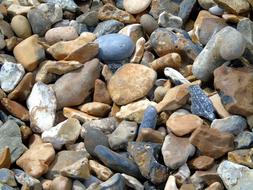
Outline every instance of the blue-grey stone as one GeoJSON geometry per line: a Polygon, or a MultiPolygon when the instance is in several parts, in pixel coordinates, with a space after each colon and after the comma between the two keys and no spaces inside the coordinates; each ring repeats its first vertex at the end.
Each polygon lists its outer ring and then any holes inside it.
{"type": "Polygon", "coordinates": [[[95,29],[93,33],[98,37],[103,35],[115,33],[119,32],[124,26],[124,24],[123,23],[116,20],[109,20],[101,22],[100,22],[95,29]]]}
{"type": "Polygon", "coordinates": [[[96,177],[92,175],[89,177],[89,178],[84,180],[83,183],[85,187],[88,187],[92,184],[96,183],[100,183],[103,182],[96,177]]]}
{"type": "Polygon", "coordinates": [[[217,5],[214,6],[208,9],[209,12],[214,15],[220,16],[224,13],[224,9],[221,8],[217,5]]]}
{"type": "Polygon", "coordinates": [[[147,107],[144,113],[143,119],[140,126],[139,131],[143,128],[149,128],[154,129],[156,128],[157,118],[157,111],[155,107],[151,105],[147,107]]]}
{"type": "Polygon", "coordinates": [[[55,4],[61,7],[62,9],[67,10],[72,12],[76,12],[77,9],[78,11],[78,7],[76,3],[74,2],[76,1],[70,0],[47,0],[47,3],[55,4]]]}
{"type": "Polygon", "coordinates": [[[211,121],[215,120],[215,116],[214,112],[215,112],[213,105],[211,101],[208,97],[203,91],[200,87],[199,85],[192,85],[188,87],[188,88],[191,98],[191,112],[196,115],[201,116],[211,121]]]}
{"type": "Polygon", "coordinates": [[[100,145],[98,145],[97,147],[96,145],[95,151],[94,151],[97,157],[108,167],[116,172],[125,173],[129,175],[133,176],[139,179],[141,176],[140,172],[137,165],[131,160],[115,152],[104,146],[100,145]]]}
{"type": "Polygon", "coordinates": [[[5,184],[9,186],[13,187],[17,186],[17,184],[15,180],[15,176],[14,172],[6,168],[1,168],[0,171],[0,183],[5,184]]]}
{"type": "Polygon", "coordinates": [[[98,56],[101,60],[108,61],[118,61],[123,60],[131,56],[134,51],[135,47],[135,45],[130,37],[120,34],[107,34],[109,35],[105,35],[98,38],[95,42],[99,44],[99,52],[98,56]]]}
{"type": "Polygon", "coordinates": [[[227,132],[232,134],[236,136],[237,135],[243,131],[247,127],[247,123],[246,119],[241,116],[237,115],[233,115],[222,119],[217,119],[213,120],[212,125],[211,123],[211,128],[215,128],[222,132],[227,132]]]}
{"type": "Polygon", "coordinates": [[[9,115],[7,119],[8,120],[13,120],[17,125],[21,127],[21,126],[25,126],[26,125],[25,122],[24,122],[17,118],[11,115],[9,115]]]}
{"type": "Polygon", "coordinates": [[[235,148],[238,149],[251,148],[253,144],[253,133],[249,131],[243,131],[243,132],[236,136],[234,140],[235,148]]]}
{"type": "Polygon", "coordinates": [[[125,10],[124,8],[123,1],[124,0],[115,0],[116,4],[116,7],[120,9],[125,10]]]}
{"type": "Polygon", "coordinates": [[[181,4],[180,5],[180,9],[178,15],[178,16],[182,18],[183,22],[183,23],[187,22],[188,19],[196,3],[196,0],[183,0],[181,4]]]}
{"type": "Polygon", "coordinates": [[[8,120],[8,116],[7,115],[4,111],[0,110],[0,119],[2,122],[6,122],[8,120]]]}
{"type": "Polygon", "coordinates": [[[0,182],[0,190],[17,190],[17,189],[9,186],[5,184],[1,184],[0,182]]]}
{"type": "Polygon", "coordinates": [[[123,176],[121,174],[117,173],[115,174],[110,178],[106,181],[100,184],[101,188],[100,190],[123,190],[127,189],[125,187],[125,180],[123,176]]]}

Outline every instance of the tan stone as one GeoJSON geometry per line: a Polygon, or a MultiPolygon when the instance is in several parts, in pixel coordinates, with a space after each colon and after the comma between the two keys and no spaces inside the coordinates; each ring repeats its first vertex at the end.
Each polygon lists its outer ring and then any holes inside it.
{"type": "Polygon", "coordinates": [[[14,100],[21,101],[19,102],[25,101],[30,93],[34,83],[35,82],[33,74],[30,72],[28,73],[26,73],[26,74],[15,88],[9,95],[8,93],[8,98],[14,100]]]}
{"type": "Polygon", "coordinates": [[[111,108],[111,111],[109,115],[110,116],[114,117],[119,121],[123,120],[121,119],[116,117],[116,115],[120,110],[121,107],[114,103],[111,108]]]}
{"type": "Polygon", "coordinates": [[[33,134],[32,134],[29,139],[29,148],[33,147],[31,146],[42,144],[43,142],[40,136],[41,135],[33,134]]]}
{"type": "Polygon", "coordinates": [[[90,115],[97,117],[104,117],[108,115],[111,109],[111,108],[112,107],[107,104],[102,103],[98,102],[92,102],[88,103],[84,103],[86,104],[80,106],[79,109],[84,112],[90,115]]]}
{"type": "Polygon", "coordinates": [[[92,120],[96,120],[100,118],[93,116],[92,116],[85,113],[81,111],[74,109],[66,107],[64,107],[63,110],[63,115],[67,118],[73,118],[77,119],[81,122],[91,121],[92,120]]]}
{"type": "Polygon", "coordinates": [[[94,103],[95,102],[99,102],[104,103],[110,105],[112,104],[112,100],[108,91],[107,88],[106,84],[101,80],[100,79],[96,79],[95,82],[93,98],[94,103]]]}
{"type": "Polygon", "coordinates": [[[103,181],[105,181],[109,179],[113,174],[113,173],[110,169],[106,167],[94,160],[89,160],[89,164],[91,171],[91,172],[95,174],[97,178],[103,181]]]}
{"type": "Polygon", "coordinates": [[[203,126],[196,129],[192,134],[190,138],[190,142],[198,148],[203,154],[204,155],[209,156],[216,159],[219,158],[228,152],[234,149],[234,143],[233,145],[234,137],[232,134],[228,133],[221,132],[216,129],[207,127],[203,125],[203,126]]]}
{"type": "Polygon", "coordinates": [[[140,63],[141,60],[143,56],[144,52],[144,47],[146,42],[145,38],[141,37],[141,38],[137,40],[136,45],[135,51],[130,61],[132,63],[138,63],[136,64],[140,63]]]}
{"type": "Polygon", "coordinates": [[[109,79],[110,80],[113,75],[113,73],[112,72],[108,66],[109,65],[104,65],[102,71],[102,75],[108,83],[109,79]]]}
{"type": "Polygon", "coordinates": [[[177,115],[173,116],[173,115],[167,120],[166,125],[168,129],[168,131],[172,131],[175,135],[179,136],[183,136],[188,134],[192,132],[199,127],[201,127],[203,123],[203,120],[199,117],[196,115],[191,114],[187,114],[185,115],[177,115]]]}
{"type": "Polygon", "coordinates": [[[138,136],[136,140],[138,142],[149,142],[163,144],[165,136],[159,131],[149,128],[144,128],[140,129],[138,136]]]}
{"type": "Polygon", "coordinates": [[[236,24],[242,19],[244,18],[237,15],[224,13],[222,16],[222,17],[225,21],[229,23],[234,23],[236,24]]]}
{"type": "Polygon", "coordinates": [[[14,101],[7,98],[2,98],[1,103],[7,111],[11,113],[14,116],[24,121],[29,121],[30,117],[29,119],[29,111],[22,105],[14,101]]]}
{"type": "Polygon", "coordinates": [[[7,10],[9,14],[14,15],[25,15],[29,12],[28,11],[32,9],[32,6],[24,6],[17,4],[11,4],[8,8],[7,10]]]}
{"type": "Polygon", "coordinates": [[[45,190],[50,190],[52,184],[52,180],[44,179],[41,181],[42,189],[45,190]]]}
{"type": "Polygon", "coordinates": [[[204,190],[224,190],[224,188],[222,184],[218,182],[215,182],[213,183],[207,188],[204,190]]]}
{"type": "Polygon", "coordinates": [[[16,46],[24,39],[18,38],[15,36],[14,36],[10,38],[5,40],[6,44],[6,49],[9,51],[13,51],[13,50],[15,47],[16,46]]]}
{"type": "Polygon", "coordinates": [[[59,177],[54,178],[50,187],[50,190],[72,190],[72,182],[69,178],[61,176],[57,176],[59,177]]]}
{"type": "Polygon", "coordinates": [[[228,12],[236,14],[246,13],[250,10],[250,6],[248,2],[246,1],[248,0],[239,0],[241,1],[235,0],[214,0],[215,3],[220,7],[224,9],[228,12]]]}
{"type": "Polygon", "coordinates": [[[13,53],[18,62],[22,64],[27,71],[32,71],[37,67],[39,63],[45,59],[45,52],[42,45],[39,44],[39,42],[38,35],[34,35],[27,38],[21,42],[14,48],[13,53]]]}
{"type": "Polygon", "coordinates": [[[24,39],[32,35],[32,32],[31,27],[28,20],[25,16],[19,15],[17,15],[13,17],[11,21],[11,26],[13,30],[17,36],[24,39]]]}
{"type": "Polygon", "coordinates": [[[111,78],[109,81],[108,86],[108,90],[114,102],[119,105],[125,105],[132,102],[142,98],[146,96],[153,86],[157,76],[156,72],[148,67],[140,64],[126,64],[116,71],[116,72],[111,78]]]}
{"type": "Polygon", "coordinates": [[[24,141],[28,139],[31,134],[32,136],[32,131],[30,127],[26,126],[21,126],[20,129],[21,134],[23,142],[24,141]]]}
{"type": "Polygon", "coordinates": [[[219,95],[220,94],[216,94],[209,97],[210,101],[211,100],[216,111],[221,118],[225,118],[231,116],[229,113],[224,107],[221,101],[221,99],[219,95]]]}
{"type": "Polygon", "coordinates": [[[228,160],[235,163],[242,165],[244,165],[250,168],[253,168],[253,148],[249,149],[245,149],[235,150],[231,152],[228,153],[228,160]]]}
{"type": "Polygon", "coordinates": [[[0,88],[0,100],[1,100],[6,97],[6,95],[4,91],[0,88]]]}
{"type": "Polygon", "coordinates": [[[0,168],[10,168],[11,164],[11,156],[10,149],[7,147],[1,152],[0,157],[0,168]]]}
{"type": "Polygon", "coordinates": [[[196,190],[193,184],[183,184],[180,188],[180,190],[196,190]]]}
{"type": "Polygon", "coordinates": [[[197,157],[190,161],[190,165],[193,169],[198,170],[207,170],[211,168],[212,168],[212,167],[214,164],[214,159],[210,157],[206,156],[201,156],[197,157]]]}
{"type": "Polygon", "coordinates": [[[167,110],[172,111],[177,109],[183,106],[187,101],[189,97],[189,93],[187,88],[188,88],[189,85],[187,84],[183,84],[172,88],[168,90],[165,96],[162,101],[158,103],[156,107],[158,112],[161,112],[167,110]]]}
{"type": "Polygon", "coordinates": [[[54,159],[55,157],[55,151],[53,147],[50,143],[41,143],[43,144],[34,145],[29,148],[16,162],[16,164],[20,167],[27,173],[32,176],[36,178],[38,178],[47,172],[49,166],[54,159]]]}
{"type": "Polygon", "coordinates": [[[126,35],[130,37],[133,41],[135,44],[140,38],[145,37],[142,26],[139,24],[131,24],[126,26],[117,33],[121,34],[126,35]]]}
{"type": "Polygon", "coordinates": [[[109,20],[114,19],[126,24],[135,23],[136,21],[136,20],[132,15],[125,11],[123,11],[112,5],[107,3],[102,7],[99,10],[98,15],[98,19],[103,20],[109,20]]]}

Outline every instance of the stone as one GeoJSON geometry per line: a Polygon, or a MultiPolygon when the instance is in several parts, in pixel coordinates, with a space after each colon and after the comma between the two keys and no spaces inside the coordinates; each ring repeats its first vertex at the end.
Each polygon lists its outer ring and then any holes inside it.
{"type": "Polygon", "coordinates": [[[0,158],[0,170],[1,168],[5,168],[9,169],[11,165],[11,156],[10,149],[7,147],[6,147],[1,151],[0,158]]]}
{"type": "Polygon", "coordinates": [[[198,0],[198,2],[202,8],[205,8],[203,9],[207,10],[212,7],[215,6],[215,2],[212,0],[198,0]]]}
{"type": "Polygon", "coordinates": [[[176,183],[176,178],[172,175],[171,174],[168,178],[167,182],[166,182],[164,190],[178,190],[176,183]]]}
{"type": "Polygon", "coordinates": [[[31,146],[16,162],[16,164],[20,167],[28,174],[33,177],[38,178],[40,177],[47,172],[49,166],[53,161],[55,157],[55,151],[53,147],[50,143],[41,143],[43,144],[39,144],[31,146]]]}
{"type": "Polygon", "coordinates": [[[17,15],[13,17],[11,21],[11,25],[12,29],[15,33],[17,36],[18,37],[25,39],[26,38],[32,35],[31,27],[29,23],[27,18],[25,16],[21,15],[17,15]]]}
{"type": "Polygon", "coordinates": [[[62,148],[63,145],[68,144],[74,144],[75,142],[78,138],[80,134],[81,126],[78,120],[73,118],[70,118],[56,125],[56,126],[49,129],[43,132],[41,137],[44,142],[48,142],[52,144],[54,148],[58,150],[62,148]]]}
{"type": "Polygon", "coordinates": [[[123,190],[125,187],[125,181],[122,175],[118,173],[114,174],[111,178],[104,182],[100,184],[99,183],[99,187],[101,187],[101,189],[110,189],[115,190],[113,189],[117,190],[115,189],[119,190],[123,190]]]}
{"type": "Polygon", "coordinates": [[[136,140],[138,142],[149,142],[154,143],[163,144],[163,140],[164,142],[165,135],[164,135],[159,131],[155,130],[151,128],[143,128],[139,129],[139,131],[138,136],[136,140]]]}
{"type": "Polygon", "coordinates": [[[117,153],[102,145],[97,145],[94,151],[96,155],[102,162],[102,163],[111,169],[117,172],[125,173],[134,177],[140,178],[141,175],[137,165],[136,166],[135,162],[117,153]]]}
{"type": "Polygon", "coordinates": [[[141,123],[141,122],[143,119],[144,113],[148,106],[156,106],[156,103],[147,99],[142,99],[144,100],[135,101],[137,102],[130,103],[124,106],[121,106],[120,111],[116,113],[116,117],[120,119],[124,119],[137,122],[137,123],[141,123]]]}
{"type": "Polygon", "coordinates": [[[12,15],[24,15],[28,13],[28,11],[33,7],[31,6],[24,6],[17,4],[11,4],[8,8],[7,10],[9,14],[10,13],[12,15]]]}
{"type": "Polygon", "coordinates": [[[55,77],[51,77],[53,76],[58,75],[62,75],[77,69],[82,67],[84,65],[77,61],[63,61],[65,60],[59,61],[54,61],[48,60],[41,63],[40,64],[38,71],[36,74],[35,80],[38,81],[40,81],[44,83],[48,83],[52,82],[51,79],[55,77]]]}
{"type": "Polygon", "coordinates": [[[71,12],[77,12],[75,11],[79,8],[78,7],[74,1],[72,0],[48,0],[47,3],[52,4],[54,4],[60,6],[62,9],[67,10],[71,12]]]}
{"type": "Polygon", "coordinates": [[[123,23],[113,19],[109,20],[108,20],[101,22],[99,22],[95,29],[93,33],[98,37],[105,35],[119,32],[124,26],[124,24],[123,23]]]}
{"type": "Polygon", "coordinates": [[[208,9],[209,12],[214,15],[219,16],[223,15],[224,11],[225,10],[221,8],[217,5],[214,6],[208,9]]]}
{"type": "Polygon", "coordinates": [[[190,161],[190,165],[193,169],[198,170],[207,170],[213,167],[214,163],[214,159],[208,156],[199,156],[190,161]]]}
{"type": "Polygon", "coordinates": [[[129,141],[127,150],[128,152],[132,157],[135,162],[138,166],[141,173],[145,178],[149,179],[152,183],[157,184],[165,182],[167,178],[167,171],[168,173],[167,167],[163,165],[158,162],[158,155],[161,149],[161,145],[159,144],[152,143],[138,142],[130,142],[129,141]]]}
{"type": "Polygon", "coordinates": [[[187,89],[189,85],[187,84],[181,84],[183,85],[176,86],[168,90],[165,96],[162,101],[159,102],[156,107],[158,113],[162,112],[163,111],[168,110],[172,111],[177,109],[181,107],[186,104],[187,101],[189,97],[189,94],[187,89]]]}
{"type": "Polygon", "coordinates": [[[154,129],[156,128],[157,118],[157,111],[155,107],[151,105],[149,106],[148,106],[145,110],[142,121],[141,122],[140,128],[139,129],[145,128],[149,128],[154,129]]]}
{"type": "Polygon", "coordinates": [[[243,117],[236,115],[232,115],[234,116],[230,116],[223,119],[216,119],[212,122],[211,127],[211,128],[215,128],[222,132],[225,132],[230,133],[236,136],[240,133],[244,131],[247,127],[247,121],[243,117]]]}
{"type": "Polygon", "coordinates": [[[99,46],[99,52],[98,56],[101,60],[106,61],[119,61],[127,58],[131,56],[134,50],[135,46],[132,41],[130,37],[120,34],[108,34],[100,37],[96,40],[95,41],[99,46]]]}
{"type": "Polygon", "coordinates": [[[30,127],[26,126],[21,126],[20,129],[22,137],[22,140],[25,141],[32,135],[32,131],[30,127]]]}
{"type": "Polygon", "coordinates": [[[68,73],[59,78],[55,83],[53,87],[54,89],[57,100],[57,108],[59,109],[63,107],[69,106],[73,106],[81,104],[90,94],[91,89],[95,88],[94,87],[94,83],[97,78],[99,78],[100,72],[102,68],[100,64],[99,63],[98,59],[94,59],[90,61],[85,63],[83,67],[77,70],[68,73]],[[69,83],[70,79],[72,82],[71,84],[69,83]],[[76,85],[71,85],[73,82],[76,85]],[[67,91],[70,93],[63,93],[67,91]]]}
{"type": "Polygon", "coordinates": [[[112,107],[107,104],[102,103],[98,102],[94,102],[96,101],[92,102],[86,103],[80,106],[79,109],[84,112],[90,115],[97,117],[106,117],[109,113],[111,109],[111,108],[112,107]]]}
{"type": "Polygon", "coordinates": [[[123,105],[127,104],[144,97],[151,89],[152,88],[157,76],[155,71],[143,65],[135,64],[126,64],[123,66],[113,75],[108,84],[108,90],[114,102],[119,105],[123,105]],[[131,75],[128,74],[131,73],[131,75]],[[135,90],[138,89],[138,91],[135,90]]]}
{"type": "Polygon", "coordinates": [[[223,28],[210,39],[205,47],[194,61],[192,71],[194,75],[195,76],[199,79],[204,82],[208,81],[212,78],[213,74],[213,71],[220,66],[226,61],[224,60],[232,60],[241,57],[241,56],[244,52],[246,46],[246,42],[241,34],[235,29],[229,26],[223,28]]]}
{"type": "Polygon", "coordinates": [[[112,100],[108,91],[106,84],[102,80],[98,79],[96,79],[95,82],[94,88],[93,101],[95,102],[99,102],[110,105],[112,104],[112,100]]]}
{"type": "Polygon", "coordinates": [[[28,71],[32,71],[37,67],[39,63],[45,59],[45,52],[43,47],[39,43],[38,35],[32,35],[21,42],[14,48],[13,53],[18,62],[22,64],[24,68],[28,71]],[[25,49],[26,49],[26,51],[22,51],[25,49]]]}
{"type": "Polygon", "coordinates": [[[222,8],[227,12],[235,14],[239,14],[246,13],[249,11],[250,7],[249,3],[245,0],[240,1],[232,0],[233,1],[225,0],[214,0],[214,1],[218,6],[222,8]]]}
{"type": "Polygon", "coordinates": [[[0,30],[3,36],[7,36],[5,37],[10,38],[13,36],[14,36],[14,34],[11,28],[10,24],[2,19],[0,21],[0,30]]]}
{"type": "Polygon", "coordinates": [[[197,2],[196,0],[183,0],[180,4],[180,8],[178,14],[178,16],[182,18],[183,23],[187,23],[185,22],[188,21],[189,18],[191,13],[195,6],[197,2]]]}
{"type": "Polygon", "coordinates": [[[197,128],[192,134],[190,138],[190,142],[200,150],[203,155],[209,156],[216,159],[219,158],[224,155],[228,152],[234,149],[234,143],[233,145],[234,137],[232,134],[218,131],[219,130],[212,128],[208,128],[207,126],[204,126],[197,128]]]}
{"type": "Polygon", "coordinates": [[[42,188],[44,190],[50,190],[52,184],[52,180],[43,179],[41,182],[42,188]]]}
{"type": "Polygon", "coordinates": [[[23,153],[27,149],[23,143],[22,142],[21,135],[19,127],[14,121],[8,120],[2,126],[1,124],[0,131],[1,135],[0,140],[0,152],[2,152],[7,146],[10,150],[11,156],[11,163],[14,163],[23,153]]]}
{"type": "Polygon", "coordinates": [[[128,25],[121,29],[118,33],[121,34],[128,36],[132,39],[134,43],[138,43],[137,42],[140,38],[144,37],[144,34],[143,29],[141,25],[142,24],[132,24],[128,25]]]}
{"type": "Polygon", "coordinates": [[[175,135],[179,136],[183,136],[188,134],[192,132],[199,127],[201,127],[203,124],[203,120],[199,117],[195,115],[191,114],[179,115],[175,115],[174,117],[173,113],[167,121],[166,124],[168,131],[172,131],[175,135]]]}
{"type": "Polygon", "coordinates": [[[215,118],[214,109],[213,105],[211,101],[208,97],[200,87],[199,85],[192,85],[188,87],[189,93],[191,97],[191,112],[196,115],[201,116],[211,121],[213,121],[215,118]]]}
{"type": "Polygon", "coordinates": [[[64,150],[57,153],[55,158],[53,162],[50,165],[47,173],[46,174],[47,179],[53,179],[58,176],[60,175],[62,169],[72,165],[73,164],[82,159],[89,156],[89,155],[87,152],[83,151],[70,151],[64,150]]]}
{"type": "Polygon", "coordinates": [[[234,141],[235,147],[236,149],[249,148],[252,146],[253,142],[253,133],[248,131],[244,131],[242,132],[235,137],[234,141]]]}
{"type": "Polygon", "coordinates": [[[56,190],[60,190],[62,189],[67,190],[71,190],[72,188],[72,181],[68,178],[63,176],[59,176],[55,178],[54,178],[51,185],[50,189],[56,190]]]}
{"type": "Polygon", "coordinates": [[[83,123],[86,122],[99,119],[99,118],[92,116],[89,115],[81,111],[74,109],[66,107],[64,107],[63,110],[63,116],[66,118],[73,118],[77,119],[81,122],[83,123]]]}
{"type": "Polygon", "coordinates": [[[98,19],[103,21],[106,20],[114,19],[126,24],[135,23],[136,21],[136,20],[133,15],[132,15],[125,11],[119,9],[111,4],[108,3],[106,4],[98,10],[98,19]]]}
{"type": "Polygon", "coordinates": [[[5,184],[9,186],[16,187],[17,185],[17,184],[15,180],[15,176],[14,172],[6,168],[1,168],[0,171],[0,182],[1,184],[5,184]]]}
{"type": "Polygon", "coordinates": [[[152,0],[151,7],[151,9],[149,13],[156,19],[158,19],[159,15],[164,11],[166,11],[172,14],[177,15],[179,11],[179,3],[181,3],[181,0],[179,1],[163,0],[152,0]]]}
{"type": "Polygon", "coordinates": [[[151,2],[151,0],[145,0],[137,3],[133,0],[124,0],[123,3],[124,9],[131,14],[136,14],[140,13],[148,8],[151,2]]]}
{"type": "Polygon", "coordinates": [[[60,5],[59,7],[59,4],[56,4],[50,0],[50,3],[48,0],[47,3],[42,3],[37,6],[37,10],[38,9],[43,12],[44,17],[48,20],[49,20],[51,24],[54,24],[62,20],[63,18],[63,11],[60,5]]]}
{"type": "Polygon", "coordinates": [[[0,100],[1,100],[6,97],[6,96],[5,92],[1,89],[0,90],[0,100]]]}
{"type": "Polygon", "coordinates": [[[74,180],[73,183],[72,190],[86,190],[86,187],[78,180],[74,180]]]}
{"type": "Polygon", "coordinates": [[[140,19],[140,23],[146,33],[150,35],[152,32],[156,30],[159,26],[157,22],[151,15],[147,14],[143,14],[140,19]]]}
{"type": "Polygon", "coordinates": [[[253,167],[253,162],[252,158],[253,154],[253,149],[238,149],[240,150],[235,150],[231,152],[228,153],[228,160],[235,163],[246,166],[252,169],[253,167]]]}
{"type": "Polygon", "coordinates": [[[253,111],[253,107],[251,105],[252,100],[251,99],[253,92],[250,87],[253,75],[252,74],[252,68],[250,67],[246,67],[236,68],[230,67],[223,65],[215,70],[214,73],[214,83],[215,89],[217,89],[221,97],[221,100],[227,111],[232,114],[236,114],[244,116],[247,116],[252,115],[253,111]]]}
{"type": "Polygon", "coordinates": [[[189,178],[191,174],[191,172],[187,164],[186,163],[180,167],[177,172],[177,173],[174,174],[174,175],[176,179],[177,184],[182,184],[186,182],[189,178]]]}
{"type": "Polygon", "coordinates": [[[173,83],[177,85],[182,84],[190,84],[189,80],[186,79],[181,73],[174,69],[169,67],[166,67],[164,70],[164,72],[165,76],[169,77],[172,81],[173,83]]]}
{"type": "Polygon", "coordinates": [[[98,24],[99,20],[98,19],[98,15],[97,11],[90,11],[88,12],[87,12],[77,17],[76,20],[77,22],[82,23],[90,27],[94,27],[98,24]]]}
{"type": "Polygon", "coordinates": [[[38,132],[40,133],[53,127],[55,119],[55,114],[57,101],[54,92],[52,88],[48,86],[41,82],[36,82],[38,83],[35,83],[29,96],[27,100],[27,106],[29,110],[30,117],[31,127],[34,132],[38,132]]]}
{"type": "Polygon", "coordinates": [[[87,127],[96,128],[100,130],[105,134],[110,134],[115,130],[118,125],[118,121],[113,117],[107,117],[109,118],[97,119],[99,118],[95,119],[97,120],[87,121],[83,124],[81,132],[81,136],[83,137],[83,135],[85,132],[85,128],[87,127]]]}
{"type": "Polygon", "coordinates": [[[11,93],[8,94],[8,98],[12,100],[16,100],[20,102],[25,101],[29,95],[32,89],[34,82],[35,82],[33,74],[31,72],[27,72],[18,84],[11,93]]]}
{"type": "Polygon", "coordinates": [[[226,110],[221,101],[221,98],[219,94],[218,93],[214,95],[209,97],[210,101],[211,100],[215,110],[221,118],[229,117],[230,115],[228,111],[226,110]]]}
{"type": "Polygon", "coordinates": [[[136,136],[138,127],[137,124],[137,123],[123,120],[118,126],[113,132],[113,133],[108,136],[108,141],[111,148],[111,149],[115,150],[124,149],[127,147],[127,143],[134,140],[136,136]]]}
{"type": "Polygon", "coordinates": [[[225,160],[219,165],[217,172],[221,178],[226,188],[229,189],[233,190],[234,189],[239,189],[243,190],[250,189],[252,185],[252,170],[244,166],[225,160]]]}
{"type": "Polygon", "coordinates": [[[1,101],[1,103],[7,111],[13,115],[14,116],[22,120],[23,121],[29,121],[30,117],[29,119],[29,113],[27,109],[22,105],[18,103],[7,98],[3,98],[1,101]]]}
{"type": "Polygon", "coordinates": [[[113,173],[110,169],[106,167],[94,160],[89,160],[89,164],[91,172],[95,173],[97,178],[103,181],[105,181],[109,179],[113,174],[113,173]]]}
{"type": "Polygon", "coordinates": [[[41,190],[42,188],[42,186],[39,180],[35,178],[34,178],[27,174],[23,171],[19,169],[15,169],[11,170],[15,173],[15,178],[18,183],[22,185],[26,185],[25,184],[30,188],[36,190],[41,190]]]}
{"type": "Polygon", "coordinates": [[[79,179],[84,180],[89,178],[90,176],[90,170],[89,165],[88,158],[84,157],[86,158],[81,159],[77,161],[71,165],[64,167],[61,170],[61,175],[72,178],[77,179],[79,179]]]}
{"type": "Polygon", "coordinates": [[[165,28],[167,27],[180,28],[182,27],[183,23],[183,22],[182,18],[179,17],[169,13],[165,11],[163,12],[159,15],[158,22],[159,25],[165,28]]]}
{"type": "Polygon", "coordinates": [[[3,90],[6,92],[11,92],[18,84],[24,75],[25,73],[24,67],[20,64],[18,64],[10,62],[6,62],[1,66],[0,73],[0,82],[2,90],[3,90]]]}
{"type": "Polygon", "coordinates": [[[206,190],[223,190],[224,188],[224,187],[221,183],[217,182],[212,183],[208,188],[204,189],[206,190]]]}
{"type": "Polygon", "coordinates": [[[145,38],[142,37],[138,39],[136,43],[136,46],[135,51],[131,58],[130,62],[132,63],[136,63],[136,64],[140,63],[140,62],[142,58],[144,53],[145,43],[146,42],[145,38]]]}
{"type": "Polygon", "coordinates": [[[165,164],[171,169],[176,169],[180,167],[186,163],[189,157],[193,156],[195,152],[195,148],[194,146],[190,144],[189,138],[177,137],[171,133],[166,136],[161,149],[164,161],[165,164]]]}
{"type": "Polygon", "coordinates": [[[129,175],[125,174],[120,174],[124,177],[125,181],[125,182],[127,186],[132,188],[136,190],[144,190],[144,186],[135,178],[129,175]]]}

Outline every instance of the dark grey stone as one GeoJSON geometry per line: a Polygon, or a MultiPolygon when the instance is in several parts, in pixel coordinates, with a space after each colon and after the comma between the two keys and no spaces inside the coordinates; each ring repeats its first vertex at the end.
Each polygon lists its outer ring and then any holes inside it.
{"type": "Polygon", "coordinates": [[[116,20],[108,20],[106,21],[100,22],[95,29],[93,33],[98,37],[101,36],[108,34],[116,33],[120,31],[124,26],[124,24],[123,23],[116,20]]]}
{"type": "Polygon", "coordinates": [[[143,119],[140,126],[139,131],[143,128],[149,128],[154,129],[156,128],[157,118],[157,111],[155,107],[151,105],[147,107],[144,113],[143,119]]]}

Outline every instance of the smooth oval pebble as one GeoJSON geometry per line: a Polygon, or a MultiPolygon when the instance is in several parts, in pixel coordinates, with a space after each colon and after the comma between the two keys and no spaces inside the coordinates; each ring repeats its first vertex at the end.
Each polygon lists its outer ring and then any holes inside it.
{"type": "Polygon", "coordinates": [[[32,35],[31,28],[30,24],[29,24],[28,20],[25,16],[21,15],[17,15],[13,17],[11,23],[11,27],[13,31],[14,31],[17,36],[24,39],[32,35]]]}
{"type": "Polygon", "coordinates": [[[150,6],[151,0],[143,0],[139,1],[133,0],[124,0],[123,3],[123,5],[126,11],[132,14],[136,14],[141,12],[148,8],[149,4],[150,6]]]}
{"type": "Polygon", "coordinates": [[[109,35],[105,35],[98,38],[95,42],[99,44],[99,52],[98,56],[101,60],[108,61],[118,61],[123,60],[131,56],[135,48],[135,46],[130,37],[124,35],[118,34],[107,34],[109,35]]]}

